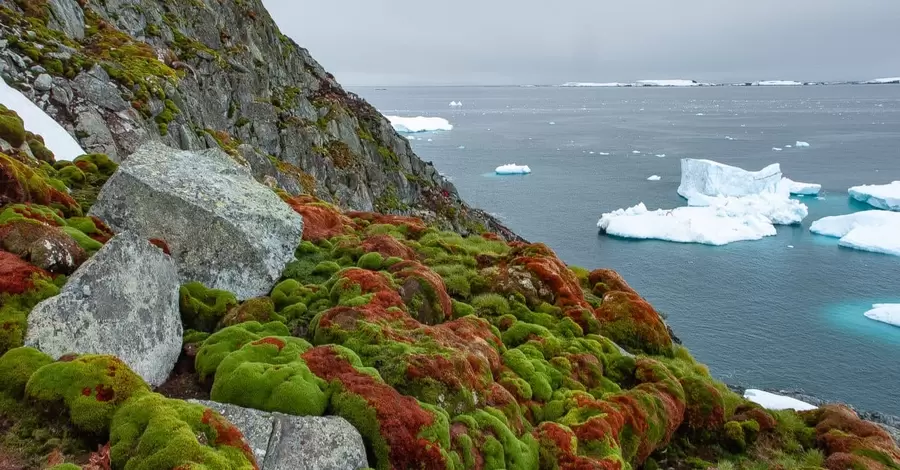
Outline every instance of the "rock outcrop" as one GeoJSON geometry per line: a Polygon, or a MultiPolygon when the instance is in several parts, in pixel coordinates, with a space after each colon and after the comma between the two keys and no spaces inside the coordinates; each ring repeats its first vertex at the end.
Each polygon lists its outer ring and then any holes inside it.
{"type": "Polygon", "coordinates": [[[0,37],[13,38],[0,51],[0,69],[6,79],[67,128],[87,151],[107,154],[116,161],[123,161],[146,141],[160,141],[172,147],[191,150],[219,147],[249,163],[257,180],[267,180],[292,194],[308,193],[349,209],[414,214],[438,225],[465,233],[491,230],[512,238],[517,237],[485,212],[469,207],[460,199],[454,186],[440,175],[431,163],[420,160],[377,110],[357,96],[344,90],[309,54],[280,32],[260,0],[171,2],[140,0],[125,2],[77,2],[73,0],[18,1],[0,0],[0,37]]]}
{"type": "Polygon", "coordinates": [[[194,401],[218,412],[228,419],[242,432],[253,452],[260,470],[354,470],[368,467],[366,453],[362,438],[359,433],[344,418],[334,417],[303,417],[272,413],[209,401],[194,401]]]}
{"type": "Polygon", "coordinates": [[[112,239],[70,278],[60,294],[37,304],[29,315],[26,343],[56,358],[69,354],[107,354],[117,356],[150,384],[155,386],[164,382],[170,373],[181,350],[182,327],[178,307],[178,279],[174,262],[158,248],[145,239],[130,233],[123,233],[112,239]]]}
{"type": "Polygon", "coordinates": [[[105,222],[115,231],[128,231],[165,242],[178,268],[182,283],[198,281],[212,288],[230,291],[242,299],[267,294],[289,261],[302,236],[303,219],[268,188],[253,179],[248,168],[235,162],[233,158],[218,148],[201,151],[179,151],[153,141],[143,146],[121,165],[101,191],[90,213],[105,222]]]}

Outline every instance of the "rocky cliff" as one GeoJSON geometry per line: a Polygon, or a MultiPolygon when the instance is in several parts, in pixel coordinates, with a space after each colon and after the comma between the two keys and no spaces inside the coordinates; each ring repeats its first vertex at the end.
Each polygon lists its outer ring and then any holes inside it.
{"type": "Polygon", "coordinates": [[[379,112],[356,95],[346,92],[306,51],[281,33],[259,0],[221,1],[207,0],[173,1],[0,0],[0,71],[5,78],[75,135],[86,151],[106,154],[115,161],[122,161],[142,143],[151,139],[187,151],[219,146],[237,159],[250,165],[256,178],[293,194],[307,193],[349,209],[413,215],[461,233],[492,231],[517,238],[492,217],[461,202],[454,186],[440,175],[431,163],[422,162],[379,112]]]}

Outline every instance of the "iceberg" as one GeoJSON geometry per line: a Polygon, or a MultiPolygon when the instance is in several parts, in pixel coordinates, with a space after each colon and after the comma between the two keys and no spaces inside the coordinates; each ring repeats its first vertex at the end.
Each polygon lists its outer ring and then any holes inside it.
{"type": "Polygon", "coordinates": [[[787,178],[784,178],[785,183],[788,185],[790,194],[795,195],[806,195],[810,196],[814,195],[818,195],[821,190],[821,185],[817,184],[797,182],[787,178]]]}
{"type": "Polygon", "coordinates": [[[900,84],[900,77],[891,77],[889,78],[880,78],[871,80],[864,82],[867,84],[900,84]]]}
{"type": "Polygon", "coordinates": [[[21,93],[8,85],[0,78],[0,102],[9,109],[15,111],[23,121],[26,129],[35,134],[41,135],[44,139],[46,147],[52,152],[57,160],[72,160],[86,153],[72,135],[67,132],[64,128],[21,93]]]}
{"type": "Polygon", "coordinates": [[[678,189],[678,194],[688,199],[695,194],[701,194],[709,196],[739,197],[769,192],[775,192],[783,176],[779,164],[772,164],[757,172],[752,172],[736,167],[704,159],[681,159],[681,183],[678,189]]]}
{"type": "Polygon", "coordinates": [[[639,86],[648,86],[671,87],[689,87],[700,86],[701,84],[693,80],[677,79],[666,79],[664,80],[640,80],[635,83],[639,86]]]}
{"type": "Polygon", "coordinates": [[[864,313],[867,318],[894,326],[900,327],[900,304],[875,304],[872,309],[864,313]]]}
{"type": "Polygon", "coordinates": [[[660,181],[661,179],[661,177],[657,175],[653,175],[649,177],[646,179],[649,181],[660,181]]]}
{"type": "Polygon", "coordinates": [[[446,119],[438,117],[423,117],[421,116],[415,117],[386,116],[392,126],[397,132],[406,134],[435,131],[448,131],[454,128],[446,119]]]}
{"type": "Polygon", "coordinates": [[[753,86],[797,86],[804,84],[801,82],[786,80],[768,80],[766,81],[759,81],[753,82],[753,86]]]}
{"type": "Polygon", "coordinates": [[[514,163],[500,166],[495,169],[495,173],[498,175],[517,175],[530,174],[531,170],[529,166],[525,165],[518,165],[514,163]]]}
{"type": "Polygon", "coordinates": [[[449,105],[451,107],[460,107],[463,105],[461,101],[459,102],[455,101],[451,101],[449,105]]]}
{"type": "Polygon", "coordinates": [[[900,181],[895,181],[891,183],[883,185],[867,185],[852,187],[849,190],[849,195],[853,198],[859,201],[864,202],[876,208],[893,211],[900,211],[900,181]]]}
{"type": "Polygon", "coordinates": [[[771,149],[774,151],[780,151],[784,150],[782,148],[774,147],[771,149]]]}
{"type": "Polygon", "coordinates": [[[807,142],[802,141],[798,141],[795,143],[795,147],[802,148],[806,147],[810,147],[810,144],[807,142]]]}
{"type": "Polygon", "coordinates": [[[769,410],[785,410],[789,409],[797,411],[807,411],[816,409],[817,407],[805,402],[793,398],[753,389],[747,389],[744,394],[744,398],[760,405],[769,410]]]}
{"type": "Polygon", "coordinates": [[[582,82],[567,82],[560,86],[565,87],[625,87],[632,85],[628,83],[612,82],[604,83],[582,82]]]}
{"type": "Polygon", "coordinates": [[[846,215],[827,217],[814,221],[810,228],[810,232],[831,237],[839,238],[839,245],[860,250],[900,256],[900,237],[896,237],[900,230],[900,213],[880,210],[869,210],[846,215]]]}

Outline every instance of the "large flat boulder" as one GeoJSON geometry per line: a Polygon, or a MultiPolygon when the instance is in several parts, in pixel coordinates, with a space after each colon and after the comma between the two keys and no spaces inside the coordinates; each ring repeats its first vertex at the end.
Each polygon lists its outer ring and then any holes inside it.
{"type": "Polygon", "coordinates": [[[253,451],[260,470],[354,470],[368,467],[366,452],[361,435],[349,422],[339,417],[292,416],[280,413],[272,413],[209,401],[191,401],[211,408],[224,416],[241,431],[253,451]]]}
{"type": "Polygon", "coordinates": [[[181,350],[183,333],[179,310],[179,280],[173,260],[145,238],[126,232],[113,238],[71,276],[59,295],[39,303],[29,315],[25,343],[57,358],[67,354],[104,354],[118,357],[150,384],[156,386],[164,382],[172,370],[181,350]]]}
{"type": "Polygon", "coordinates": [[[209,287],[233,292],[240,300],[268,294],[301,241],[303,226],[302,218],[268,188],[254,180],[249,169],[236,163],[229,155],[219,149],[199,151],[180,151],[152,141],[127,158],[105,185],[91,211],[117,231],[132,231],[147,238],[161,239],[166,243],[176,263],[182,282],[200,281],[209,287]]]}

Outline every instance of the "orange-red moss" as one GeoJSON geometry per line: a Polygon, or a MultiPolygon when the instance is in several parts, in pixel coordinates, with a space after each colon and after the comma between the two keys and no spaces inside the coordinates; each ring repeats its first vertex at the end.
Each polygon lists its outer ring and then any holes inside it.
{"type": "Polygon", "coordinates": [[[285,198],[285,202],[289,204],[295,211],[303,216],[303,240],[316,242],[347,233],[352,228],[352,221],[332,206],[323,202],[312,196],[301,195],[290,198],[285,198]]]}
{"type": "Polygon", "coordinates": [[[652,306],[638,295],[633,293],[620,291],[609,291],[604,296],[601,306],[595,310],[596,317],[601,323],[601,333],[624,347],[650,354],[671,354],[672,340],[665,325],[660,316],[652,306]]]}
{"type": "Polygon", "coordinates": [[[0,250],[0,294],[8,294],[15,295],[24,293],[34,288],[34,282],[35,276],[42,277],[49,279],[50,275],[46,271],[34,266],[15,255],[6,251],[0,250]]]}
{"type": "Polygon", "coordinates": [[[376,252],[380,254],[385,258],[396,257],[408,260],[412,260],[416,259],[416,254],[414,250],[390,235],[375,235],[367,238],[362,242],[361,247],[364,252],[376,252]]]}

